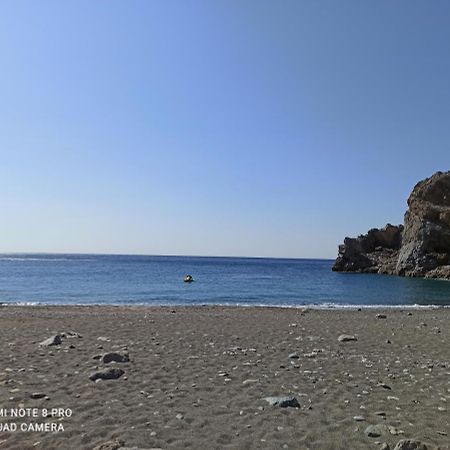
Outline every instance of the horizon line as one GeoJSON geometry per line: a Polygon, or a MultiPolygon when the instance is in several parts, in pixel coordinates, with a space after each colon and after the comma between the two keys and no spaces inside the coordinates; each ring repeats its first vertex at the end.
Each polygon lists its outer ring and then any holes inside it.
{"type": "Polygon", "coordinates": [[[275,259],[298,260],[323,260],[332,261],[336,258],[310,257],[292,257],[270,256],[246,256],[224,255],[208,255],[176,254],[157,254],[135,253],[115,253],[69,252],[36,252],[0,252],[0,255],[54,255],[95,256],[131,256],[154,257],[176,257],[209,258],[252,259],[275,259]]]}

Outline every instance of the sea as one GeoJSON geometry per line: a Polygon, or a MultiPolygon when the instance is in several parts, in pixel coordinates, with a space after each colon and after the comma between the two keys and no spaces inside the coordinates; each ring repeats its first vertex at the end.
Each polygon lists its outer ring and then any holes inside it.
{"type": "Polygon", "coordinates": [[[47,305],[88,305],[93,304],[124,305],[224,305],[333,308],[360,307],[401,307],[450,306],[450,282],[439,280],[415,279],[384,275],[336,273],[331,271],[334,260],[216,257],[152,256],[69,254],[0,254],[0,304],[47,305]],[[191,274],[195,280],[191,284],[182,281],[186,274],[191,274]]]}

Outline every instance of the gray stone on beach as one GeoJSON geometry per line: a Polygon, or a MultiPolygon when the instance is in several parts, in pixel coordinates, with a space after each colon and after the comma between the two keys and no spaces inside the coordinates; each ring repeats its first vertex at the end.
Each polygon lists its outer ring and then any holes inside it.
{"type": "Polygon", "coordinates": [[[298,354],[294,352],[294,353],[289,354],[288,358],[293,359],[299,359],[299,355],[298,354]]]}
{"type": "Polygon", "coordinates": [[[357,341],[357,338],[355,336],[346,334],[343,334],[338,337],[338,341],[341,342],[357,341]]]}
{"type": "Polygon", "coordinates": [[[301,406],[300,405],[297,400],[294,396],[272,396],[270,397],[265,397],[264,400],[270,404],[272,406],[278,406],[283,408],[290,407],[298,408],[301,406]]]}
{"type": "Polygon", "coordinates": [[[401,430],[400,430],[393,426],[389,425],[388,428],[390,434],[395,435],[403,434],[404,432],[401,430]]]}
{"type": "Polygon", "coordinates": [[[113,441],[108,441],[103,443],[96,446],[93,450],[117,450],[123,448],[125,442],[121,440],[115,440],[113,441]]]}
{"type": "Polygon", "coordinates": [[[121,369],[115,368],[111,368],[104,370],[96,372],[95,372],[89,376],[90,380],[95,381],[99,379],[105,380],[116,379],[120,378],[124,373],[125,372],[121,369]]]}
{"type": "Polygon", "coordinates": [[[163,450],[162,448],[158,447],[147,448],[139,447],[133,446],[135,447],[121,447],[117,450],[163,450]]]}
{"type": "Polygon", "coordinates": [[[384,314],[378,314],[377,313],[376,318],[381,319],[385,319],[388,317],[384,314]]]}
{"type": "Polygon", "coordinates": [[[39,343],[41,344],[38,345],[43,346],[51,346],[60,345],[62,342],[61,335],[57,334],[57,335],[52,336],[45,340],[39,343]]]}
{"type": "Polygon", "coordinates": [[[35,399],[40,399],[46,397],[46,394],[42,393],[32,393],[31,395],[30,393],[30,398],[35,399]]]}
{"type": "Polygon", "coordinates": [[[102,362],[106,364],[112,362],[124,363],[130,361],[129,356],[129,354],[125,352],[121,353],[114,352],[110,352],[103,355],[102,360],[102,362]]]}
{"type": "Polygon", "coordinates": [[[405,439],[407,440],[402,440],[398,442],[394,449],[395,450],[437,450],[438,448],[436,446],[424,443],[424,442],[412,439],[405,439]]]}
{"type": "Polygon", "coordinates": [[[82,338],[82,334],[81,336],[78,332],[70,331],[65,332],[61,333],[61,337],[64,338],[82,338]]]}
{"type": "Polygon", "coordinates": [[[356,415],[358,416],[354,416],[353,419],[353,420],[358,421],[365,421],[365,417],[361,415],[356,415]]]}
{"type": "Polygon", "coordinates": [[[375,425],[369,425],[365,430],[365,434],[369,437],[378,437],[382,435],[388,435],[389,433],[389,428],[387,425],[383,424],[379,424],[375,425]]]}

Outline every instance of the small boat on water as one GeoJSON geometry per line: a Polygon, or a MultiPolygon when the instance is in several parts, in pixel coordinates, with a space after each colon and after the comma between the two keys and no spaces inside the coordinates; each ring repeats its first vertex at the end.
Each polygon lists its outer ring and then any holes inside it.
{"type": "Polygon", "coordinates": [[[193,277],[191,276],[193,275],[189,275],[189,274],[185,276],[183,281],[187,283],[190,283],[194,281],[193,277]]]}

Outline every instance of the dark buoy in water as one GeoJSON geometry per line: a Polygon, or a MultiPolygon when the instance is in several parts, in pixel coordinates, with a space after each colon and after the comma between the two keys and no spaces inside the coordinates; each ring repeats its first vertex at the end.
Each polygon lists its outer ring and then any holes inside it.
{"type": "Polygon", "coordinates": [[[187,283],[190,283],[194,281],[193,277],[191,276],[193,275],[187,275],[185,276],[183,281],[187,283]]]}

